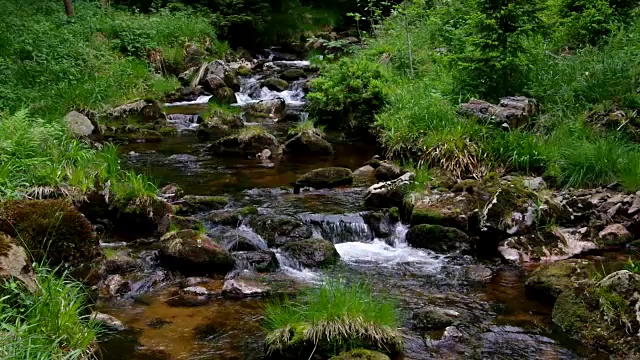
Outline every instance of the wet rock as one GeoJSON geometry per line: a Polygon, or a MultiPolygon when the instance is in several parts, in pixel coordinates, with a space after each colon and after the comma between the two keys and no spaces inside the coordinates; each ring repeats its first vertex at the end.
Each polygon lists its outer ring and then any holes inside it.
{"type": "Polygon", "coordinates": [[[170,202],[176,201],[183,197],[184,193],[184,192],[180,186],[174,183],[172,183],[165,186],[160,189],[159,194],[162,198],[170,202]]]}
{"type": "Polygon", "coordinates": [[[212,144],[208,149],[208,151],[216,155],[237,156],[245,158],[249,157],[253,158],[254,157],[265,149],[269,149],[273,153],[279,152],[279,141],[271,134],[262,130],[248,130],[248,131],[227,137],[219,140],[212,144]]]}
{"type": "Polygon", "coordinates": [[[390,360],[389,356],[385,354],[375,351],[363,349],[354,350],[343,352],[336,356],[331,357],[330,360],[390,360]]]}
{"type": "Polygon", "coordinates": [[[369,227],[377,238],[387,238],[391,236],[394,232],[395,228],[393,224],[388,215],[381,211],[371,211],[363,214],[363,218],[369,227]]]}
{"type": "Polygon", "coordinates": [[[109,297],[118,297],[122,295],[126,294],[131,291],[131,286],[130,282],[125,280],[121,275],[116,274],[108,276],[104,281],[101,288],[102,289],[102,293],[109,297]]]}
{"type": "Polygon", "coordinates": [[[254,215],[249,219],[249,223],[252,229],[266,240],[269,247],[280,247],[291,241],[307,239],[311,237],[312,231],[310,227],[295,217],[280,215],[254,215]]]}
{"type": "Polygon", "coordinates": [[[187,215],[206,211],[219,210],[227,206],[229,200],[224,197],[218,196],[206,196],[186,195],[178,202],[174,203],[177,208],[176,213],[183,215],[187,215]]]}
{"type": "Polygon", "coordinates": [[[255,283],[249,283],[244,280],[228,280],[224,283],[222,292],[223,296],[229,298],[237,298],[252,297],[263,296],[269,293],[269,289],[265,287],[255,283]]]}
{"type": "Polygon", "coordinates": [[[50,266],[57,266],[63,264],[79,265],[96,259],[101,253],[98,239],[94,236],[93,227],[83,214],[74,208],[69,200],[18,200],[0,202],[0,232],[14,239],[19,238],[24,248],[28,249],[32,262],[42,263],[46,260],[50,266]]]}
{"type": "Polygon", "coordinates": [[[281,92],[287,90],[289,86],[288,82],[284,80],[277,78],[268,78],[262,82],[262,87],[267,87],[269,90],[281,92]]]}
{"type": "Polygon", "coordinates": [[[167,325],[171,324],[173,322],[165,320],[161,318],[154,318],[150,320],[146,323],[146,327],[153,329],[160,329],[167,325]]]}
{"type": "Polygon", "coordinates": [[[633,235],[621,224],[610,224],[603,230],[598,233],[599,241],[605,246],[618,246],[623,245],[632,240],[633,240],[633,235]]]}
{"type": "Polygon", "coordinates": [[[289,69],[282,72],[279,76],[280,78],[287,81],[293,81],[305,78],[307,77],[307,75],[304,70],[300,69],[289,69]]]}
{"type": "Polygon", "coordinates": [[[493,275],[493,271],[489,268],[485,266],[481,265],[470,265],[465,267],[463,272],[465,280],[469,282],[487,282],[491,280],[493,275]]]}
{"type": "Polygon", "coordinates": [[[460,320],[460,314],[458,311],[429,305],[413,313],[413,323],[416,328],[423,331],[429,331],[441,329],[444,329],[460,320]]]}
{"type": "Polygon", "coordinates": [[[247,269],[259,272],[269,272],[276,271],[280,266],[279,262],[274,252],[270,250],[261,250],[259,251],[251,251],[233,252],[232,255],[236,261],[236,267],[240,269],[247,269]]]}
{"type": "Polygon", "coordinates": [[[331,167],[329,168],[323,168],[314,170],[298,178],[296,182],[294,192],[299,193],[300,188],[305,187],[311,187],[317,189],[333,188],[339,186],[352,184],[353,178],[351,170],[345,168],[331,167]]]}
{"type": "Polygon", "coordinates": [[[310,268],[320,268],[334,265],[338,262],[340,257],[333,243],[322,239],[308,239],[291,242],[289,242],[283,246],[282,250],[302,266],[310,268]]]}
{"type": "Polygon", "coordinates": [[[185,87],[193,85],[193,81],[196,80],[199,71],[199,67],[191,67],[178,75],[178,81],[185,87]]]}
{"type": "Polygon", "coordinates": [[[374,177],[374,175],[375,169],[369,165],[366,165],[359,168],[354,171],[353,172],[354,177],[358,177],[369,178],[374,177]]]}
{"type": "Polygon", "coordinates": [[[468,231],[470,227],[469,222],[478,204],[478,198],[466,192],[458,193],[445,193],[435,192],[431,194],[420,196],[415,202],[410,221],[412,226],[423,224],[427,224],[438,225],[457,228],[463,231],[468,231]]]}
{"type": "Polygon", "coordinates": [[[205,59],[207,55],[207,53],[199,48],[199,47],[193,44],[188,44],[184,52],[184,66],[189,68],[196,67],[200,66],[205,59]]]}
{"type": "Polygon", "coordinates": [[[312,131],[303,131],[285,143],[285,152],[300,154],[333,155],[334,151],[332,145],[327,141],[312,131]]]}
{"type": "Polygon", "coordinates": [[[181,230],[181,231],[169,233],[163,236],[160,242],[160,261],[163,266],[180,272],[189,276],[194,276],[216,274],[224,274],[233,269],[235,263],[233,258],[230,253],[205,235],[192,230],[181,230]]]}
{"type": "Polygon", "coordinates": [[[132,354],[132,360],[176,360],[170,353],[165,350],[159,349],[142,348],[140,349],[136,349],[135,353],[132,354]]]}
{"type": "Polygon", "coordinates": [[[530,294],[539,298],[555,300],[562,292],[575,289],[577,284],[588,279],[594,274],[595,268],[589,261],[580,259],[569,259],[551,263],[541,264],[528,278],[525,283],[525,287],[530,294]]]}
{"type": "Polygon", "coordinates": [[[203,140],[218,139],[230,135],[233,131],[244,127],[244,123],[242,117],[238,114],[230,111],[220,110],[215,110],[211,115],[200,124],[196,132],[198,138],[203,140]]]}
{"type": "Polygon", "coordinates": [[[170,219],[174,212],[173,206],[163,199],[158,197],[149,197],[143,200],[135,199],[124,205],[119,205],[116,218],[113,220],[115,228],[126,229],[126,231],[119,233],[121,236],[132,239],[154,236],[158,236],[165,233],[168,229],[170,223],[170,219]]]}
{"type": "Polygon", "coordinates": [[[493,123],[497,126],[508,129],[515,129],[527,125],[531,116],[535,115],[537,108],[535,100],[524,97],[507,97],[502,99],[498,105],[494,105],[482,100],[472,100],[467,103],[461,104],[457,110],[460,115],[466,116],[480,121],[493,123]]]}
{"type": "Polygon", "coordinates": [[[104,328],[111,331],[116,331],[118,332],[126,330],[127,328],[122,322],[113,316],[106,314],[98,312],[93,312],[91,317],[94,321],[98,323],[104,328]]]}
{"type": "Polygon", "coordinates": [[[423,225],[412,226],[406,234],[406,240],[410,246],[427,249],[440,253],[461,252],[470,252],[474,247],[474,241],[466,234],[458,229],[437,225],[433,225],[421,224],[423,225]]]}
{"type": "Polygon", "coordinates": [[[259,122],[260,119],[267,119],[275,121],[282,119],[285,113],[286,105],[285,101],[282,99],[270,99],[268,100],[263,100],[248,104],[244,108],[247,119],[247,122],[259,122]]]}
{"type": "Polygon", "coordinates": [[[223,235],[217,242],[224,247],[228,251],[251,251],[266,250],[267,246],[266,242],[261,237],[254,233],[243,228],[239,228],[231,231],[223,235]]]}
{"type": "Polygon", "coordinates": [[[228,87],[221,87],[214,91],[212,99],[208,102],[216,102],[220,104],[227,105],[236,103],[236,99],[234,90],[228,87]]]}
{"type": "Polygon", "coordinates": [[[104,262],[104,270],[105,274],[110,275],[118,274],[120,275],[130,273],[138,269],[139,265],[137,261],[132,258],[125,253],[118,252],[114,255],[107,258],[104,262]]]}
{"type": "Polygon", "coordinates": [[[190,229],[197,230],[203,228],[203,224],[197,219],[193,217],[189,217],[174,215],[170,215],[169,222],[170,222],[169,229],[180,230],[186,229],[190,229]]]}
{"type": "Polygon", "coordinates": [[[78,137],[86,137],[90,135],[95,131],[95,127],[88,117],[76,111],[71,111],[64,117],[64,121],[69,131],[73,136],[78,137]]]}
{"type": "Polygon", "coordinates": [[[193,287],[189,287],[176,292],[173,296],[166,300],[166,304],[173,307],[197,307],[207,305],[213,296],[204,287],[195,286],[193,287]]]}
{"type": "Polygon", "coordinates": [[[397,179],[373,185],[367,189],[364,199],[366,208],[383,208],[400,207],[404,205],[404,198],[414,182],[415,177],[415,173],[406,173],[397,179]]]}
{"type": "Polygon", "coordinates": [[[205,90],[210,93],[213,94],[218,91],[218,90],[226,87],[226,85],[223,79],[216,75],[208,75],[201,83],[204,89],[205,90]]]}
{"type": "Polygon", "coordinates": [[[201,286],[192,286],[182,289],[181,291],[186,294],[200,296],[207,296],[210,292],[205,288],[201,286]]]}
{"type": "Polygon", "coordinates": [[[531,234],[509,238],[501,242],[498,247],[500,254],[507,260],[516,263],[524,263],[534,261],[555,261],[569,258],[573,256],[593,250],[598,248],[598,245],[591,240],[589,234],[578,229],[568,228],[549,228],[531,234]]]}
{"type": "Polygon", "coordinates": [[[0,283],[12,279],[18,279],[26,288],[32,292],[36,290],[36,279],[31,266],[31,261],[24,249],[20,246],[10,237],[4,233],[0,233],[0,283]]]}

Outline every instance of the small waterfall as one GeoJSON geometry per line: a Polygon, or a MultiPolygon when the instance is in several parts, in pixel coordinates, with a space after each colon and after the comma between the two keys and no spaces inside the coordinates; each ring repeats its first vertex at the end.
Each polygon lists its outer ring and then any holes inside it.
{"type": "Polygon", "coordinates": [[[167,116],[167,121],[175,127],[179,132],[188,131],[194,131],[198,128],[199,124],[202,120],[200,116],[201,115],[171,114],[167,116]]]}
{"type": "Polygon", "coordinates": [[[302,267],[301,265],[278,250],[274,250],[282,271],[286,274],[294,278],[307,282],[315,282],[320,280],[320,274],[310,269],[302,267]]]}
{"type": "Polygon", "coordinates": [[[374,238],[373,233],[362,217],[357,214],[341,214],[337,215],[323,214],[303,214],[299,216],[302,221],[312,226],[313,236],[322,238],[330,241],[336,244],[348,242],[371,242],[374,238]]]}
{"type": "Polygon", "coordinates": [[[207,104],[212,97],[212,95],[202,95],[204,96],[199,96],[196,100],[192,101],[188,101],[169,103],[164,104],[165,107],[176,107],[194,105],[198,105],[207,104]]]}

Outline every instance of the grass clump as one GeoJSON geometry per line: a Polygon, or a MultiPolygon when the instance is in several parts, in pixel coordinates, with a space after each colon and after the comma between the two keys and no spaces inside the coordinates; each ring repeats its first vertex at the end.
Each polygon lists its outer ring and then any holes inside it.
{"type": "Polygon", "coordinates": [[[88,294],[83,286],[64,273],[59,277],[53,271],[41,266],[35,268],[37,284],[37,290],[33,293],[26,290],[15,280],[9,280],[0,285],[0,343],[0,358],[8,360],[50,360],[55,359],[74,360],[89,359],[93,357],[96,345],[96,338],[100,331],[98,325],[87,313],[88,294]]]}
{"type": "Polygon", "coordinates": [[[321,125],[317,127],[315,121],[309,119],[304,120],[298,123],[294,126],[288,129],[288,135],[294,136],[305,133],[311,134],[319,137],[323,139],[326,135],[324,131],[325,127],[321,125]]]}
{"type": "Polygon", "coordinates": [[[369,285],[359,283],[349,284],[343,280],[330,280],[324,284],[301,295],[295,300],[288,299],[268,305],[265,311],[265,328],[268,332],[266,343],[269,353],[295,354],[301,356],[307,356],[313,352],[329,355],[336,355],[342,351],[360,348],[366,348],[383,351],[387,353],[396,353],[402,351],[403,346],[400,331],[400,315],[395,302],[375,294],[369,285]]]}

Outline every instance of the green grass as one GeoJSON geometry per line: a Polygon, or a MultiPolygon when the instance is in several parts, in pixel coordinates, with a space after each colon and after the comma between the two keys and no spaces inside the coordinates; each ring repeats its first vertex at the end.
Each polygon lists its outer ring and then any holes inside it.
{"type": "Polygon", "coordinates": [[[0,66],[0,110],[16,111],[27,106],[38,115],[55,118],[74,108],[88,108],[99,110],[142,97],[148,98],[159,97],[178,86],[177,80],[171,75],[163,77],[155,73],[147,59],[152,51],[163,53],[167,64],[181,64],[181,51],[188,42],[216,47],[217,43],[206,11],[192,11],[187,9],[174,12],[164,10],[147,15],[136,13],[114,6],[102,10],[98,1],[78,0],[73,1],[76,15],[72,18],[66,17],[62,3],[33,0],[20,1],[0,0],[0,66]]]}
{"type": "Polygon", "coordinates": [[[96,322],[86,315],[88,295],[85,289],[81,284],[70,279],[65,272],[60,277],[45,267],[37,266],[36,271],[38,287],[34,293],[27,291],[15,280],[10,280],[0,285],[0,344],[0,358],[8,360],[76,360],[92,358],[95,347],[95,340],[100,331],[96,322]]]}
{"type": "Polygon", "coordinates": [[[264,326],[268,333],[266,342],[269,352],[277,352],[307,345],[335,354],[341,351],[364,347],[370,347],[388,352],[394,352],[402,349],[402,341],[399,330],[400,326],[400,315],[395,302],[373,292],[368,285],[361,283],[348,284],[343,280],[328,280],[326,283],[301,295],[295,300],[288,299],[270,304],[266,307],[264,326]]]}
{"type": "Polygon", "coordinates": [[[307,132],[323,138],[327,135],[324,133],[325,126],[317,126],[315,120],[308,119],[298,123],[294,126],[288,129],[288,134],[293,136],[307,132]]]}

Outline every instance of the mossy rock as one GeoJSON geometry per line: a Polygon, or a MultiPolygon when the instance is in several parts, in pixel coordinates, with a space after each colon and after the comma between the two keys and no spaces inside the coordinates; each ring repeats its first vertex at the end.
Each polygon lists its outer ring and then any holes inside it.
{"type": "Polygon", "coordinates": [[[282,79],[276,78],[269,78],[265,80],[264,80],[261,85],[268,88],[269,90],[281,92],[287,90],[289,86],[288,82],[282,79]]]}
{"type": "Polygon", "coordinates": [[[306,239],[297,241],[290,242],[284,245],[282,249],[286,253],[303,266],[310,268],[321,268],[336,265],[340,258],[340,256],[333,243],[323,239],[306,239]]]}
{"type": "Polygon", "coordinates": [[[312,231],[310,227],[298,219],[294,217],[283,215],[270,215],[254,215],[249,219],[249,223],[254,231],[265,239],[270,247],[280,247],[292,241],[307,239],[312,236],[312,231]]]}
{"type": "Polygon", "coordinates": [[[117,215],[114,222],[117,232],[127,238],[136,238],[162,235],[168,230],[170,223],[170,218],[175,212],[174,207],[162,198],[156,197],[145,197],[131,200],[125,203],[116,203],[113,205],[117,210],[117,215]]]}
{"type": "Polygon", "coordinates": [[[99,123],[106,125],[113,125],[117,126],[122,125],[131,125],[135,127],[139,127],[145,125],[153,125],[155,129],[166,125],[166,116],[163,112],[158,102],[154,100],[148,99],[146,100],[141,100],[131,103],[122,105],[109,110],[105,113],[99,116],[99,123]]]}
{"type": "Polygon", "coordinates": [[[249,76],[252,72],[252,70],[248,67],[244,65],[241,65],[237,68],[236,73],[239,76],[249,76]]]}
{"type": "Polygon", "coordinates": [[[20,200],[0,202],[0,231],[15,239],[19,239],[20,243],[31,255],[32,261],[38,263],[47,262],[51,266],[66,264],[76,265],[93,260],[101,254],[98,239],[94,236],[93,227],[83,214],[74,208],[69,200],[20,200]]]}
{"type": "Polygon", "coordinates": [[[279,76],[280,78],[287,81],[293,81],[305,78],[307,78],[307,75],[304,70],[300,69],[289,69],[282,72],[279,76]]]}
{"type": "Polygon", "coordinates": [[[186,195],[179,201],[177,203],[180,207],[179,211],[176,212],[180,215],[187,215],[205,211],[218,210],[222,209],[228,205],[228,199],[224,197],[220,196],[208,196],[186,195]]]}
{"type": "Polygon", "coordinates": [[[257,251],[233,252],[232,255],[238,264],[239,263],[246,264],[246,267],[258,272],[264,273],[267,272],[272,272],[278,270],[280,266],[279,262],[274,252],[270,250],[261,250],[257,251]]]}
{"type": "Polygon", "coordinates": [[[536,297],[548,300],[554,300],[565,291],[574,290],[577,283],[590,279],[596,272],[595,264],[587,260],[579,259],[568,259],[555,262],[543,264],[533,271],[526,281],[525,286],[528,293],[536,297]]]}
{"type": "Polygon", "coordinates": [[[406,239],[409,245],[414,247],[428,249],[439,253],[462,252],[467,253],[474,249],[474,241],[465,233],[458,229],[454,228],[437,225],[421,224],[410,228],[406,235],[406,239]]]}
{"type": "Polygon", "coordinates": [[[398,207],[393,207],[388,210],[388,215],[391,222],[395,223],[400,221],[401,220],[400,211],[398,207]]]}
{"type": "Polygon", "coordinates": [[[296,191],[303,187],[311,187],[317,189],[333,188],[344,185],[349,185],[353,183],[353,175],[350,169],[337,167],[331,167],[327,168],[323,168],[314,170],[298,178],[296,182],[296,191]]]}
{"type": "Polygon", "coordinates": [[[334,151],[331,144],[320,136],[319,136],[312,131],[303,131],[295,136],[286,143],[284,148],[285,152],[299,154],[333,155],[334,151]]]}
{"type": "Polygon", "coordinates": [[[231,254],[219,245],[205,235],[193,230],[182,230],[165,234],[160,241],[160,247],[159,258],[162,265],[172,270],[175,270],[187,276],[197,276],[217,274],[225,274],[234,268],[235,261],[231,254]]]}
{"type": "Polygon", "coordinates": [[[349,351],[340,353],[340,355],[334,356],[329,359],[331,360],[390,360],[389,356],[385,354],[375,351],[363,349],[356,349],[349,351]]]}
{"type": "Polygon", "coordinates": [[[265,149],[269,150],[273,153],[278,153],[279,143],[276,137],[262,128],[261,130],[252,130],[245,133],[240,133],[228,136],[217,141],[209,146],[208,151],[216,155],[222,156],[239,157],[245,158],[250,157],[255,157],[265,149]]]}
{"type": "Polygon", "coordinates": [[[210,102],[215,102],[215,103],[227,105],[236,103],[236,99],[234,90],[228,87],[222,87],[214,91],[213,96],[210,102]]]}
{"type": "Polygon", "coordinates": [[[600,319],[597,312],[590,306],[585,301],[578,291],[564,291],[558,296],[552,312],[552,320],[557,325],[565,332],[574,338],[579,339],[584,343],[591,345],[600,344],[606,344],[607,334],[612,331],[611,327],[600,319]]]}

